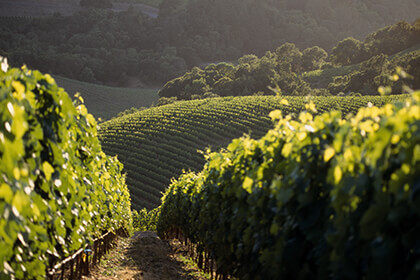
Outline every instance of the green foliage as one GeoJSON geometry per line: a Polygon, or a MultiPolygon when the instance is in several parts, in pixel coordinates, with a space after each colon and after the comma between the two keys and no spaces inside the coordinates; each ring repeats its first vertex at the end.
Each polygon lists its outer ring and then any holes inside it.
{"type": "Polygon", "coordinates": [[[0,278],[33,279],[45,279],[46,266],[65,257],[108,230],[116,230],[122,227],[131,230],[130,196],[125,183],[125,176],[121,175],[122,165],[116,158],[106,156],[102,151],[97,135],[97,125],[95,119],[87,111],[83,104],[74,105],[64,90],[58,87],[50,75],[26,69],[26,67],[8,69],[3,62],[0,74],[0,171],[0,278]]]}
{"type": "MultiPolygon", "coordinates": [[[[419,15],[418,0],[405,0],[395,4],[392,0],[370,1],[343,1],[334,4],[329,0],[298,1],[248,0],[196,0],[192,1],[180,0],[124,0],[124,2],[135,2],[132,9],[122,12],[115,12],[109,9],[74,9],[82,11],[70,16],[61,16],[23,19],[6,17],[0,19],[0,54],[8,56],[13,65],[25,64],[44,71],[80,80],[122,86],[130,83],[130,77],[137,77],[146,82],[160,85],[178,76],[195,66],[205,63],[217,61],[231,61],[250,53],[262,56],[268,50],[273,50],[286,42],[291,42],[301,49],[319,46],[324,49],[332,49],[337,42],[347,37],[352,36],[360,40],[370,32],[387,25],[394,24],[396,20],[406,20],[411,23],[419,15]],[[152,8],[152,17],[146,15],[150,9],[134,5],[138,2],[159,6],[159,10],[152,8]]],[[[379,32],[363,43],[362,54],[368,54],[363,60],[381,53],[389,55],[401,50],[420,37],[412,28],[403,23],[398,26],[379,32]]],[[[90,3],[96,6],[110,5],[110,0],[82,0],[81,4],[90,3]]],[[[303,62],[310,68],[310,60],[303,62]]],[[[350,60],[361,58],[358,54],[350,60]]]]}
{"type": "Polygon", "coordinates": [[[345,39],[339,42],[332,50],[330,59],[335,64],[348,65],[358,63],[380,54],[384,54],[389,55],[394,54],[420,43],[420,24],[417,22],[410,24],[404,21],[399,22],[399,23],[382,28],[368,35],[363,42],[360,41],[351,37],[345,39]]]}
{"type": "Polygon", "coordinates": [[[160,208],[158,207],[149,211],[145,208],[142,209],[138,211],[134,210],[132,212],[133,220],[133,224],[134,230],[139,231],[156,231],[157,222],[159,218],[160,212],[160,208]]]}
{"type": "Polygon", "coordinates": [[[283,64],[289,64],[293,72],[301,72],[302,64],[302,52],[292,43],[285,43],[276,49],[275,53],[277,56],[277,60],[283,62],[283,64]]]}
{"type": "Polygon", "coordinates": [[[365,38],[364,43],[364,47],[367,52],[369,57],[383,53],[387,55],[394,54],[408,48],[409,47],[420,43],[420,22],[418,18],[417,21],[412,24],[410,24],[405,21],[401,21],[396,24],[382,28],[370,34],[365,38]]]}
{"type": "MultiPolygon", "coordinates": [[[[383,74],[394,75],[395,70],[399,67],[404,69],[411,77],[406,76],[401,78],[409,78],[404,80],[405,84],[412,88],[420,88],[420,49],[413,51],[409,52],[405,52],[399,55],[392,57],[389,62],[383,74]]],[[[401,79],[396,84],[400,87],[394,86],[393,91],[400,90],[403,85],[401,79]]],[[[379,81],[375,81],[376,85],[377,84],[385,85],[379,81]]],[[[420,45],[416,46],[419,47],[420,45]]]]}
{"type": "Polygon", "coordinates": [[[331,61],[338,65],[348,65],[357,63],[363,61],[363,59],[361,56],[361,52],[363,51],[361,42],[354,38],[350,37],[341,41],[332,49],[331,54],[331,61]]]}
{"type": "MultiPolygon", "coordinates": [[[[161,194],[170,183],[172,177],[177,177],[181,174],[183,169],[201,170],[205,162],[201,154],[197,150],[203,151],[210,146],[214,148],[225,147],[233,139],[251,132],[253,137],[257,138],[262,136],[272,127],[272,123],[268,115],[271,110],[280,109],[297,117],[299,113],[304,110],[308,97],[276,96],[246,96],[242,97],[230,97],[185,101],[181,101],[171,104],[147,109],[102,123],[98,132],[104,151],[110,155],[118,155],[119,160],[124,164],[134,209],[151,209],[157,207],[160,203],[161,194]]],[[[366,106],[370,102],[380,107],[388,100],[397,100],[405,96],[397,96],[383,97],[379,96],[355,97],[314,97],[310,98],[316,105],[319,112],[327,112],[333,110],[341,110],[344,115],[356,112],[358,108],[366,106]]]]}
{"type": "MultiPolygon", "coordinates": [[[[222,63],[217,65],[211,64],[203,69],[195,68],[181,76],[166,83],[158,93],[160,97],[176,96],[178,99],[189,100],[191,96],[202,95],[209,91],[221,96],[252,95],[258,93],[268,95],[273,94],[269,88],[279,87],[283,95],[303,96],[308,95],[324,95],[350,94],[356,92],[361,92],[365,95],[375,95],[379,85],[390,83],[385,78],[391,74],[397,66],[403,67],[415,79],[405,82],[412,86],[417,86],[420,82],[417,68],[420,38],[419,24],[415,23],[411,25],[404,22],[381,29],[367,36],[364,42],[350,37],[341,41],[333,48],[329,57],[331,61],[327,63],[328,55],[326,51],[318,46],[307,48],[302,51],[292,43],[284,43],[273,52],[268,51],[260,58],[255,55],[246,55],[238,59],[238,65],[222,63]]],[[[403,83],[399,82],[393,90],[394,94],[401,93],[403,83]]]]}
{"type": "Polygon", "coordinates": [[[302,56],[302,66],[305,71],[311,71],[316,69],[320,69],[325,63],[325,61],[328,57],[328,53],[323,49],[317,46],[313,46],[315,47],[308,48],[303,51],[302,56]]]}
{"type": "Polygon", "coordinates": [[[233,140],[225,150],[209,153],[203,170],[198,173],[184,173],[170,185],[163,198],[157,232],[162,235],[167,231],[178,229],[216,260],[218,273],[229,274],[244,279],[418,279],[420,275],[420,246],[418,239],[420,232],[420,176],[420,91],[416,91],[403,102],[394,104],[390,103],[381,108],[370,106],[360,109],[354,117],[344,119],[341,112],[333,111],[313,116],[318,107],[312,102],[306,104],[306,111],[300,112],[298,121],[278,110],[269,114],[275,121],[275,127],[259,140],[244,137],[233,140]]]}
{"type": "Polygon", "coordinates": [[[390,58],[383,54],[376,55],[358,65],[358,69],[351,72],[343,76],[335,76],[333,81],[328,86],[329,92],[335,95],[341,92],[348,93],[357,92],[361,92],[365,95],[373,95],[378,94],[377,90],[379,86],[383,85],[392,86],[392,93],[397,94],[403,91],[404,84],[413,87],[417,87],[420,83],[418,65],[420,65],[420,50],[418,49],[407,53],[394,55],[390,58]],[[396,80],[392,79],[396,69],[402,67],[411,74],[396,80]]]}
{"type": "Polygon", "coordinates": [[[118,113],[117,117],[120,117],[134,113],[138,111],[144,110],[148,108],[144,107],[136,108],[132,107],[132,108],[126,110],[122,112],[118,113]]]}
{"type": "MultiPolygon", "coordinates": [[[[155,38],[150,38],[156,31],[149,31],[150,25],[158,25],[151,19],[138,10],[134,9],[118,13],[105,9],[83,9],[79,12],[69,17],[49,17],[29,19],[0,18],[0,52],[8,56],[10,63],[15,66],[25,64],[43,71],[86,82],[101,83],[112,86],[125,86],[130,83],[133,77],[152,85],[161,84],[168,80],[180,75],[187,70],[184,59],[178,56],[175,47],[166,44],[162,47],[152,47],[161,40],[159,35],[155,38]]],[[[99,0],[100,4],[107,2],[99,0]]]]}
{"type": "Polygon", "coordinates": [[[159,106],[171,104],[177,102],[177,97],[161,97],[158,101],[157,106],[159,106]]]}
{"type": "Polygon", "coordinates": [[[317,65],[321,65],[326,57],[326,52],[317,46],[304,51],[305,57],[294,44],[286,43],[280,47],[274,52],[267,52],[263,57],[259,58],[254,55],[246,55],[240,58],[236,66],[228,63],[210,64],[203,69],[195,68],[181,76],[166,83],[158,93],[160,97],[166,97],[175,96],[179,99],[190,100],[192,95],[198,95],[202,96],[207,92],[212,92],[220,96],[239,96],[252,95],[259,92],[265,95],[271,95],[274,93],[268,88],[277,85],[281,88],[283,95],[306,95],[310,92],[315,93],[307,83],[293,71],[302,71],[304,68],[311,69],[317,65]]]}

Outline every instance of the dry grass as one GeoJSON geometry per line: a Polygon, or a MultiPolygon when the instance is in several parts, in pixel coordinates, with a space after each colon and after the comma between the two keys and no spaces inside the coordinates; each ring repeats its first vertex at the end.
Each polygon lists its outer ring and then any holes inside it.
{"type": "Polygon", "coordinates": [[[186,255],[186,251],[179,242],[173,241],[163,241],[157,237],[155,233],[149,232],[142,232],[135,235],[131,238],[119,238],[116,245],[107,256],[102,259],[100,265],[94,269],[89,277],[84,277],[85,280],[156,280],[160,279],[177,280],[185,279],[196,280],[202,280],[207,279],[189,259],[186,255]]]}

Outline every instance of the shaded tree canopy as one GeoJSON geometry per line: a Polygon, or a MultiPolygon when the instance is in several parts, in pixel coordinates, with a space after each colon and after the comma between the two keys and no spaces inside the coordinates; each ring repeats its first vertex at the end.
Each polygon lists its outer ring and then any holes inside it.
{"type": "MultiPolygon", "coordinates": [[[[402,18],[411,22],[420,14],[420,6],[417,0],[401,0],[397,4],[390,0],[375,1],[365,0],[334,1],[328,0],[295,1],[283,0],[162,0],[158,18],[152,18],[133,8],[123,12],[114,12],[109,9],[84,9],[80,13],[67,17],[58,16],[32,19],[0,18],[0,53],[7,56],[12,65],[19,66],[24,63],[31,67],[72,78],[111,85],[124,85],[133,77],[158,86],[194,67],[216,61],[234,61],[245,54],[254,54],[261,57],[269,50],[274,50],[288,41],[302,51],[293,53],[292,71],[316,69],[320,65],[314,65],[314,60],[321,61],[314,50],[305,53],[305,49],[317,46],[329,52],[337,42],[351,36],[360,42],[360,51],[356,46],[355,53],[344,61],[340,54],[353,51],[344,44],[335,47],[336,59],[332,62],[340,64],[357,63],[381,52],[388,54],[410,43],[417,34],[397,42],[389,41],[389,46],[385,48],[382,38],[391,32],[396,39],[414,27],[407,23],[377,33],[365,41],[361,41],[368,33],[388,24],[393,24],[402,18]]],[[[82,0],[81,5],[99,6],[108,4],[110,0],[82,0]]]]}
{"type": "MultiPolygon", "coordinates": [[[[166,83],[159,93],[162,98],[175,97],[179,99],[205,98],[205,94],[209,92],[218,96],[245,95],[259,94],[270,95],[280,93],[286,95],[330,95],[358,93],[367,94],[378,94],[377,90],[379,85],[386,85],[390,82],[388,78],[398,65],[403,67],[415,78],[406,82],[410,85],[416,87],[420,80],[418,66],[420,62],[420,26],[418,21],[411,25],[405,22],[400,22],[395,25],[382,28],[370,34],[362,41],[349,37],[339,42],[333,47],[330,55],[322,48],[318,46],[309,47],[301,51],[294,43],[284,43],[272,52],[268,51],[261,57],[251,54],[242,56],[236,65],[223,63],[217,64],[210,64],[203,69],[195,68],[181,76],[166,83]],[[317,80],[310,82],[304,76],[309,71],[318,70],[322,72],[323,69],[328,69],[331,81],[321,84],[317,80]],[[343,65],[356,64],[345,74],[340,74],[343,65]],[[399,55],[394,55],[398,52],[414,46],[413,51],[408,51],[399,55]],[[276,88],[278,92],[273,92],[272,88],[276,88]]],[[[394,93],[402,93],[402,84],[401,82],[394,87],[394,93]]]]}

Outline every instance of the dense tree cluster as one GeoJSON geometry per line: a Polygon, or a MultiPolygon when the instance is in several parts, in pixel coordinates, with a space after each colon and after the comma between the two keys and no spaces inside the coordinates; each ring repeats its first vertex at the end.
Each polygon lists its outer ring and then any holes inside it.
{"type": "Polygon", "coordinates": [[[267,86],[278,87],[283,91],[294,95],[307,95],[311,89],[308,83],[303,80],[295,71],[309,70],[313,69],[314,65],[321,65],[328,54],[322,49],[318,47],[305,49],[303,53],[292,43],[286,43],[278,48],[273,52],[267,52],[263,57],[259,58],[255,55],[246,55],[240,58],[237,65],[227,63],[211,64],[202,69],[195,67],[184,75],[170,81],[160,90],[159,95],[162,97],[171,97],[175,96],[179,99],[193,99],[198,97],[242,95],[249,95],[256,94],[271,95],[276,93],[267,86]]]}
{"type": "Polygon", "coordinates": [[[350,73],[342,76],[335,76],[333,81],[328,86],[328,91],[332,94],[349,93],[360,92],[366,95],[369,94],[371,95],[378,94],[377,90],[379,86],[392,86],[392,94],[400,94],[403,90],[403,85],[406,84],[413,88],[418,88],[420,85],[420,49],[406,54],[390,58],[383,54],[373,56],[372,58],[360,64],[359,70],[350,73]],[[401,67],[407,71],[410,74],[405,81],[399,79],[395,82],[389,77],[394,74],[397,67],[401,67]]]}
{"type": "MultiPolygon", "coordinates": [[[[363,43],[353,38],[347,38],[336,45],[330,55],[323,49],[317,46],[305,49],[301,51],[292,43],[286,43],[277,48],[274,52],[269,51],[259,59],[256,55],[246,55],[240,58],[237,65],[225,63],[211,64],[202,69],[196,67],[182,76],[174,79],[166,83],[159,93],[160,97],[167,98],[159,103],[165,104],[169,98],[188,99],[203,98],[216,95],[221,96],[264,94],[305,95],[331,95],[356,93],[369,94],[377,94],[378,86],[389,84],[389,77],[398,66],[403,67],[415,78],[408,81],[411,86],[418,87],[420,80],[419,66],[420,62],[420,20],[412,25],[402,22],[379,30],[367,36],[363,43]],[[304,73],[313,70],[326,70],[331,72],[330,81],[322,85],[305,80],[304,73]],[[353,66],[351,71],[342,75],[338,71],[342,64],[346,64],[362,62],[353,66]],[[408,51],[392,56],[388,56],[407,49],[414,46],[414,51],[408,51]],[[355,54],[355,52],[363,49],[363,55],[355,54]]],[[[394,89],[394,93],[401,92],[402,82],[400,81],[394,89]]]]}
{"type": "MultiPolygon", "coordinates": [[[[325,55],[317,49],[307,49],[314,45],[329,51],[336,42],[350,36],[360,39],[377,28],[404,19],[412,22],[420,13],[420,7],[415,0],[402,0],[396,4],[390,0],[379,1],[365,0],[361,1],[301,0],[215,0],[211,1],[197,0],[162,0],[158,18],[148,17],[134,7],[125,12],[115,12],[110,9],[92,9],[88,7],[77,14],[69,17],[56,16],[47,18],[29,19],[0,18],[0,54],[8,57],[13,65],[18,66],[25,63],[32,67],[71,78],[92,82],[114,85],[125,85],[132,76],[149,83],[160,84],[180,75],[195,66],[210,62],[235,60],[246,54],[264,55],[267,50],[274,50],[279,46],[287,42],[291,42],[301,49],[306,49],[306,56],[319,56],[318,61],[325,55]]],[[[351,40],[348,44],[355,44],[362,49],[347,61],[341,61],[340,50],[349,45],[345,43],[333,52],[336,56],[334,62],[345,64],[353,62],[365,55],[366,44],[370,44],[369,52],[374,50],[376,42],[383,35],[379,34],[364,44],[351,40]]],[[[80,4],[84,6],[105,6],[108,1],[84,0],[80,4]]],[[[310,65],[313,61],[302,59],[302,67],[316,68],[320,65],[310,65]]],[[[404,25],[393,33],[405,32],[404,25]]]]}
{"type": "Polygon", "coordinates": [[[262,56],[267,50],[272,49],[287,42],[295,43],[299,48],[305,48],[316,45],[329,50],[337,41],[350,36],[361,38],[381,27],[403,20],[414,21],[420,13],[420,5],[413,0],[402,0],[397,3],[389,0],[379,1],[361,0],[336,1],[326,0],[216,0],[211,1],[195,0],[186,1],[182,0],[162,0],[161,16],[170,17],[171,21],[163,22],[162,28],[168,30],[176,28],[187,35],[186,46],[193,46],[199,58],[211,60],[224,59],[228,57],[236,58],[240,55],[251,53],[262,56]],[[180,7],[177,13],[173,13],[174,7],[180,7]],[[196,49],[197,44],[203,46],[196,49]]]}
{"type": "Polygon", "coordinates": [[[160,39],[147,39],[153,35],[148,30],[152,19],[135,10],[130,10],[126,12],[116,13],[110,10],[100,9],[88,9],[70,17],[57,16],[48,18],[29,19],[15,18],[0,18],[0,53],[8,57],[12,64],[18,66],[24,64],[38,68],[43,71],[89,82],[102,83],[112,85],[124,85],[130,77],[136,77],[153,84],[160,84],[185,72],[187,68],[184,59],[178,56],[176,48],[171,46],[155,45],[160,39]]]}
{"type": "Polygon", "coordinates": [[[384,54],[389,55],[394,54],[407,48],[407,46],[412,46],[420,42],[420,18],[412,25],[404,21],[398,23],[381,29],[367,36],[363,42],[360,41],[352,37],[349,37],[339,42],[331,51],[331,61],[337,65],[348,65],[362,62],[376,55],[384,54]]]}
{"type": "MultiPolygon", "coordinates": [[[[328,85],[328,90],[333,94],[337,94],[341,92],[362,92],[365,94],[373,94],[377,93],[377,88],[382,85],[389,85],[390,81],[389,77],[395,70],[398,66],[403,68],[412,76],[407,82],[411,87],[418,88],[420,84],[420,51],[418,45],[420,42],[420,20],[411,25],[406,22],[400,22],[394,25],[383,28],[367,36],[363,42],[361,42],[353,38],[348,38],[338,43],[332,50],[330,58],[332,63],[336,65],[343,65],[360,63],[359,69],[346,75],[336,76],[333,82],[328,85]],[[417,51],[408,51],[395,55],[397,53],[413,46],[417,51]],[[348,46],[353,44],[354,48],[348,46]]],[[[393,93],[399,93],[402,89],[403,82],[400,80],[393,86],[393,93]]]]}

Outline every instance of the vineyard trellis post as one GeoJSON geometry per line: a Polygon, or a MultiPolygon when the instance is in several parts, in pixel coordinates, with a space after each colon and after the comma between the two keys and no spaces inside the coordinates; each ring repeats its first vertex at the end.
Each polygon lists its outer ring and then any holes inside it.
{"type": "Polygon", "coordinates": [[[47,269],[47,280],[55,280],[59,279],[62,280],[66,279],[71,280],[80,279],[84,275],[89,275],[91,267],[95,266],[110,249],[117,236],[126,237],[128,236],[127,232],[123,229],[119,229],[114,233],[109,231],[100,237],[93,240],[93,244],[91,248],[87,245],[80,249],[70,256],[57,263],[54,265],[50,265],[47,269]]]}

